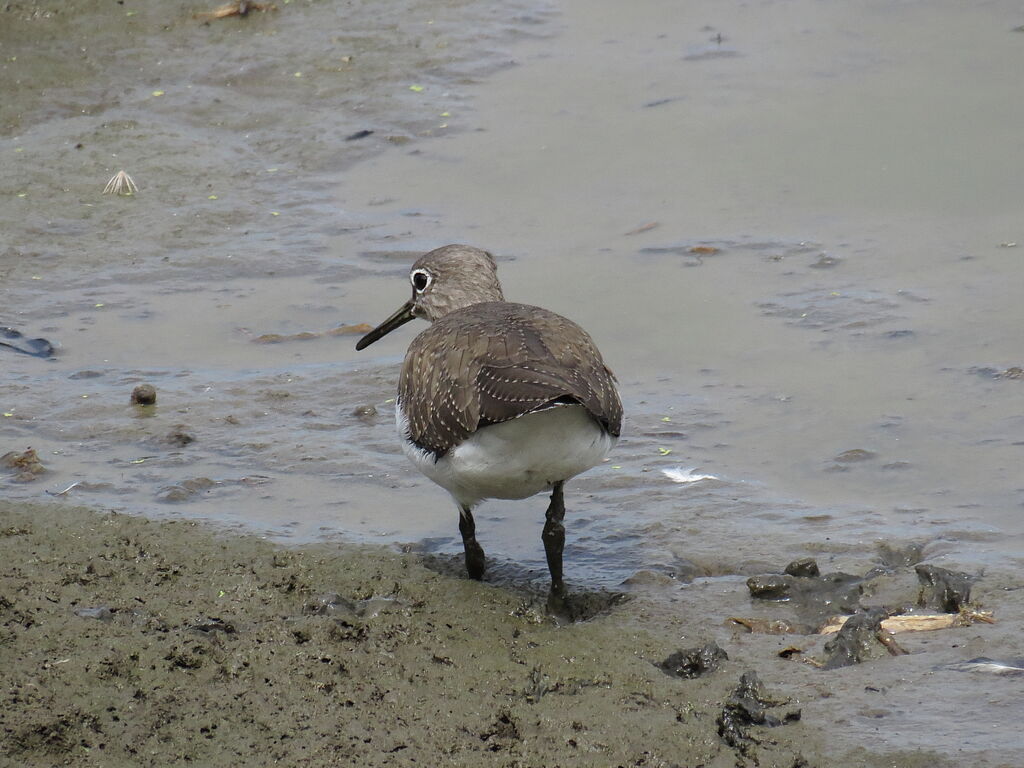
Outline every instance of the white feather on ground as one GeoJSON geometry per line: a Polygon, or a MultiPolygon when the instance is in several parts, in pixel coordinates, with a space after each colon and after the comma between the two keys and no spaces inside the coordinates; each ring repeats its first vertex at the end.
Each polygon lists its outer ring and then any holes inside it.
{"type": "Polygon", "coordinates": [[[662,469],[664,475],[674,482],[679,483],[692,483],[704,480],[715,480],[719,477],[709,474],[695,474],[696,467],[683,468],[677,467],[673,469],[662,469]]]}

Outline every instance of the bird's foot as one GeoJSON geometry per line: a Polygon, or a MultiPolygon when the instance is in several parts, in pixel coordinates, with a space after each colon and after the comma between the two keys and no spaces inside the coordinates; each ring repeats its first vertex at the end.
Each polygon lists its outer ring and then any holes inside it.
{"type": "Polygon", "coordinates": [[[472,580],[482,580],[485,570],[485,556],[482,547],[474,540],[464,542],[465,546],[465,561],[468,574],[472,580]]]}
{"type": "Polygon", "coordinates": [[[556,621],[570,623],[574,620],[573,613],[570,607],[568,591],[562,581],[556,583],[552,583],[547,600],[546,608],[549,615],[556,619],[556,621]]]}

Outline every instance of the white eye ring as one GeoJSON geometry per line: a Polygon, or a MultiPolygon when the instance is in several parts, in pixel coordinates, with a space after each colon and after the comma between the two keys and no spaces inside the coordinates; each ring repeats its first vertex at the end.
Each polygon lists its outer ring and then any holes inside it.
{"type": "Polygon", "coordinates": [[[433,278],[430,272],[424,269],[415,269],[410,275],[410,280],[416,293],[421,294],[431,285],[433,278]]]}

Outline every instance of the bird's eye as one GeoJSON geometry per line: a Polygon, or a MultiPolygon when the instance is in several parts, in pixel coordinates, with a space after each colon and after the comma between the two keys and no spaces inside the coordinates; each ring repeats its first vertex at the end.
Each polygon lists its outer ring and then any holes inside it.
{"type": "Polygon", "coordinates": [[[422,293],[429,285],[432,279],[431,275],[425,270],[416,270],[411,274],[411,279],[413,286],[417,293],[422,293]]]}

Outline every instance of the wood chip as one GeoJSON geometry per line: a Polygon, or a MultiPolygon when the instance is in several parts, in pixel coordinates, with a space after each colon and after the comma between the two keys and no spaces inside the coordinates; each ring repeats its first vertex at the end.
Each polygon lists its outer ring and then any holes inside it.
{"type": "MultiPolygon", "coordinates": [[[[915,631],[931,631],[956,627],[968,626],[976,622],[989,623],[995,623],[991,611],[978,611],[966,610],[955,614],[906,615],[894,616],[883,620],[881,624],[882,629],[893,634],[897,633],[915,631]]],[[[838,632],[850,616],[837,616],[830,619],[818,629],[818,634],[832,634],[838,632]]]]}
{"type": "Polygon", "coordinates": [[[660,223],[655,221],[646,223],[636,228],[625,233],[626,236],[630,236],[635,235],[652,230],[660,225],[660,223]]]}

